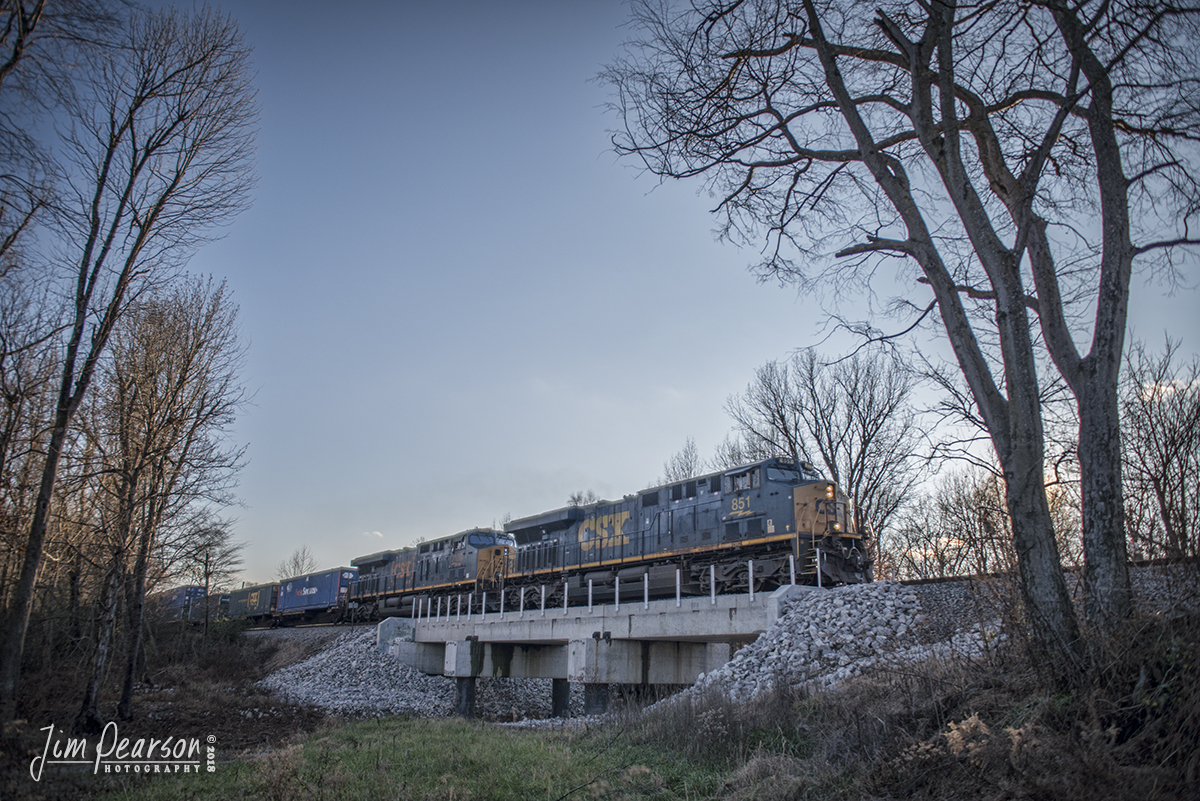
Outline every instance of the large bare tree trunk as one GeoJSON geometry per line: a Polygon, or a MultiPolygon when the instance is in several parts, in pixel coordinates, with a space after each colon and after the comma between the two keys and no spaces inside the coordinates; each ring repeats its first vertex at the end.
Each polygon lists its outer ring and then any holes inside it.
{"type": "Polygon", "coordinates": [[[1080,421],[1078,455],[1080,460],[1082,533],[1085,556],[1085,607],[1089,624],[1109,632],[1133,611],[1128,561],[1121,467],[1121,432],[1116,388],[1110,389],[1105,381],[1089,381],[1080,388],[1079,399],[1080,421]]]}
{"type": "Polygon", "coordinates": [[[1010,518],[1025,611],[1031,625],[1035,655],[1043,669],[1060,680],[1071,675],[1078,666],[1081,642],[1078,627],[1064,578],[1045,490],[1042,462],[1029,449],[1019,456],[1010,457],[1002,467],[1005,480],[1005,498],[1010,518]]]}
{"type": "Polygon", "coordinates": [[[55,425],[52,431],[33,518],[26,544],[20,573],[13,589],[12,600],[6,617],[0,653],[0,723],[13,719],[16,713],[20,675],[25,639],[34,602],[36,580],[41,565],[51,501],[70,414],[60,406],[55,425]]]}
{"type": "Polygon", "coordinates": [[[127,611],[127,616],[129,628],[127,658],[123,681],[121,697],[118,706],[118,717],[122,720],[130,720],[133,715],[133,692],[143,644],[143,628],[145,620],[145,597],[150,545],[157,525],[146,521],[155,519],[154,509],[144,518],[140,533],[132,580],[132,586],[127,611]]]}
{"type": "Polygon", "coordinates": [[[123,555],[119,551],[113,553],[113,561],[105,575],[100,601],[100,616],[97,622],[97,638],[92,666],[76,726],[83,733],[95,733],[100,731],[106,723],[99,709],[99,700],[114,638],[118,595],[123,555]]]}

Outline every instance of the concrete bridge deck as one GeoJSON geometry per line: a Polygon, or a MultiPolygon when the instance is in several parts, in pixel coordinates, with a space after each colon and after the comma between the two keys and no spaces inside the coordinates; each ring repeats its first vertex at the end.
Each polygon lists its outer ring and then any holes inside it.
{"type": "Polygon", "coordinates": [[[584,683],[587,712],[602,710],[608,684],[692,684],[701,675],[723,666],[739,646],[754,640],[779,617],[782,601],[795,594],[818,589],[791,584],[769,593],[698,597],[574,607],[519,609],[483,614],[452,601],[443,608],[422,608],[419,617],[387,619],[378,626],[377,643],[404,663],[424,673],[458,679],[458,710],[471,715],[476,677],[554,678],[554,712],[564,711],[570,682],[584,683]]]}

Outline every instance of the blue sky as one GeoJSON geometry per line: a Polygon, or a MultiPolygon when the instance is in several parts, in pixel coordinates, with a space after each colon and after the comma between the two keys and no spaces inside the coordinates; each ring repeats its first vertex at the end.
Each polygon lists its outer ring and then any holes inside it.
{"type": "MultiPolygon", "coordinates": [[[[322,567],[346,564],[355,556],[558,507],[577,489],[615,498],[644,487],[691,435],[707,457],[729,430],[724,399],[745,387],[756,366],[824,340],[822,302],[754,279],[745,269],[756,253],[714,241],[710,199],[693,183],[662,185],[612,154],[607,132],[617,121],[603,109],[608,91],[593,79],[626,37],[627,8],[620,2],[289,3],[245,0],[229,7],[255,51],[262,116],[258,145],[259,183],[252,208],[194,258],[189,269],[227,279],[240,308],[250,354],[244,379],[255,396],[234,436],[250,446],[236,531],[246,545],[244,578],[264,581],[295,548],[308,545],[322,567]]],[[[1161,320],[1187,320],[1171,328],[1189,352],[1196,348],[1195,293],[1166,298],[1162,287],[1148,287],[1134,298],[1135,332],[1154,344],[1162,341],[1161,320]]]]}

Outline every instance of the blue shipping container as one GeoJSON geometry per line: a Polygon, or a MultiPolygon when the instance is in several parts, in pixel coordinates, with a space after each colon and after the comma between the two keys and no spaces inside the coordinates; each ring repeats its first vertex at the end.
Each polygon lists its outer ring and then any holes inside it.
{"type": "Polygon", "coordinates": [[[160,604],[167,619],[176,620],[202,620],[204,616],[205,600],[205,590],[203,586],[190,585],[170,589],[155,597],[155,601],[160,604]]]}
{"type": "Polygon", "coordinates": [[[340,598],[347,593],[349,584],[357,579],[357,568],[349,567],[342,567],[280,581],[280,586],[277,609],[282,614],[337,607],[340,598]]]}

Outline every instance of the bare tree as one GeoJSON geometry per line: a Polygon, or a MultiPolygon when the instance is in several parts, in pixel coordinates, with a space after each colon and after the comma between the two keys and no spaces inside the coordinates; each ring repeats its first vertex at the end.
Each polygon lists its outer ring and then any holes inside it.
{"type": "Polygon", "coordinates": [[[244,207],[252,180],[250,165],[256,109],[249,79],[249,54],[234,23],[207,10],[194,15],[166,10],[131,14],[124,47],[91,54],[85,68],[90,84],[71,100],[72,124],[61,145],[73,164],[63,192],[54,251],[69,257],[73,300],[61,346],[61,370],[36,503],[11,604],[5,617],[0,658],[0,720],[13,718],[25,635],[42,558],[57,472],[69,430],[115,326],[131,301],[173,273],[213,229],[244,207]]]}
{"type": "Polygon", "coordinates": [[[746,454],[784,456],[797,460],[812,462],[805,438],[806,422],[803,417],[798,388],[789,362],[782,363],[771,361],[756,370],[754,377],[741,396],[730,396],[724,409],[733,418],[740,436],[737,441],[749,446],[738,449],[746,454]]]}
{"type": "Polygon", "coordinates": [[[658,484],[674,483],[696,477],[704,471],[704,465],[693,438],[688,437],[682,449],[663,464],[663,475],[658,484]]]}
{"type": "Polygon", "coordinates": [[[276,570],[276,579],[283,580],[314,572],[317,568],[317,564],[308,547],[304,545],[294,551],[290,557],[280,562],[276,570]]]}
{"type": "Polygon", "coordinates": [[[1168,340],[1161,355],[1150,354],[1140,342],[1134,345],[1128,354],[1122,390],[1127,514],[1130,541],[1145,556],[1195,560],[1200,554],[1200,360],[1195,359],[1179,368],[1173,364],[1179,345],[1168,340]]]}
{"type": "Polygon", "coordinates": [[[134,548],[134,560],[128,575],[126,597],[128,642],[125,682],[117,714],[123,719],[131,718],[133,689],[141,649],[148,571],[161,529],[197,503],[224,505],[232,502],[230,491],[243,462],[244,449],[224,444],[224,437],[246,397],[238,378],[244,355],[237,322],[237,310],[223,284],[215,285],[209,280],[192,279],[166,295],[137,302],[126,314],[114,337],[110,366],[104,385],[112,391],[103,403],[112,422],[109,475],[119,478],[119,506],[129,511],[119,517],[134,548]]]}
{"type": "Polygon", "coordinates": [[[590,489],[586,491],[582,490],[571,493],[568,498],[568,506],[583,506],[595,503],[600,500],[594,491],[590,489]]]}
{"type": "MultiPolygon", "coordinates": [[[[1008,573],[1016,568],[1017,561],[1005,499],[1003,480],[999,470],[971,465],[945,474],[931,484],[926,502],[906,509],[887,537],[887,546],[897,562],[899,576],[903,578],[921,578],[1008,573]]],[[[1064,487],[1052,486],[1047,490],[1059,551],[1069,557],[1078,556],[1079,527],[1076,498],[1064,487]]]]}
{"type": "Polygon", "coordinates": [[[725,408],[735,422],[740,441],[753,444],[752,452],[781,455],[822,465],[827,473],[850,497],[854,510],[856,530],[882,531],[922,477],[922,463],[919,453],[919,435],[911,399],[916,380],[890,357],[857,355],[831,364],[821,363],[813,350],[806,350],[784,363],[771,362],[759,369],[743,394],[729,398],[725,408]]]}
{"type": "Polygon", "coordinates": [[[901,576],[908,578],[929,578],[1008,571],[1016,566],[1001,480],[995,472],[968,468],[947,474],[931,490],[929,501],[907,512],[891,536],[891,547],[897,558],[901,576]]]}
{"type": "Polygon", "coordinates": [[[116,328],[108,356],[101,364],[89,409],[80,415],[86,450],[94,456],[92,491],[98,496],[104,522],[97,527],[107,546],[102,549],[104,580],[93,667],[79,718],[80,728],[94,732],[105,724],[97,703],[110,654],[117,653],[117,630],[124,633],[125,668],[118,717],[131,719],[133,695],[143,644],[147,584],[153,555],[162,549],[161,534],[180,528],[186,538],[204,538],[211,527],[206,504],[229,504],[231,485],[241,465],[243,450],[221,442],[245,396],[237,379],[244,349],[238,339],[237,313],[223,285],[193,278],[168,292],[140,299],[130,307],[116,328]],[[123,617],[118,621],[116,597],[110,598],[110,581],[123,588],[123,617]]]}
{"type": "Polygon", "coordinates": [[[774,456],[785,455],[772,448],[765,446],[763,442],[756,438],[749,438],[740,432],[733,434],[729,434],[719,443],[711,460],[714,469],[725,470],[734,468],[774,456]]]}
{"type": "Polygon", "coordinates": [[[100,0],[0,0],[0,89],[26,95],[45,94],[45,85],[68,81],[72,50],[85,49],[103,39],[116,27],[117,19],[111,3],[100,0]]]}
{"type": "Polygon", "coordinates": [[[4,399],[0,427],[0,547],[4,548],[0,579],[0,609],[7,609],[11,599],[12,558],[23,553],[37,493],[37,482],[30,480],[38,466],[36,455],[45,451],[46,401],[52,388],[61,305],[53,291],[57,279],[30,234],[49,221],[55,198],[55,182],[62,176],[48,143],[39,140],[35,132],[48,128],[52,113],[61,111],[81,71],[72,68],[89,53],[110,45],[117,26],[111,3],[99,0],[0,0],[0,267],[0,395],[4,399]]]}
{"type": "Polygon", "coordinates": [[[39,297],[25,281],[23,275],[0,275],[0,610],[11,601],[11,576],[15,571],[36,502],[40,460],[38,456],[44,449],[45,424],[52,412],[48,407],[55,369],[55,353],[47,346],[46,327],[37,302],[39,297]]]}
{"type": "Polygon", "coordinates": [[[212,598],[231,587],[241,568],[244,544],[234,540],[231,521],[227,520],[210,519],[186,538],[189,548],[185,555],[182,572],[187,580],[204,587],[206,602],[204,622],[204,632],[207,637],[211,615],[214,610],[212,598]]]}
{"type": "Polygon", "coordinates": [[[1134,258],[1155,259],[1170,270],[1181,249],[1198,244],[1191,226],[1200,206],[1194,143],[1200,129],[1197,9],[1169,3],[995,3],[984,6],[843,0],[708,0],[681,12],[649,2],[637,5],[634,19],[642,36],[606,73],[624,126],[614,143],[661,177],[703,176],[718,197],[725,235],[767,241],[760,273],[809,285],[870,285],[873,269],[898,258],[905,283],[926,285],[933,297],[912,294],[904,301],[920,322],[936,310],[1001,464],[1025,597],[1041,659],[1060,680],[1069,678],[1083,644],[1059,563],[1043,473],[1044,444],[1031,313],[1047,350],[1078,402],[1087,613],[1098,631],[1113,626],[1131,610],[1122,518],[1117,384],[1134,258]],[[812,264],[832,252],[842,259],[843,269],[812,272],[812,264]],[[1081,353],[1076,337],[1092,343],[1081,353]]]}
{"type": "Polygon", "coordinates": [[[79,71],[73,68],[87,53],[113,46],[112,36],[118,29],[113,3],[102,0],[0,0],[0,96],[4,102],[4,111],[0,115],[0,275],[25,264],[29,256],[21,251],[20,242],[35,226],[35,220],[48,211],[54,200],[54,184],[59,172],[52,154],[32,132],[46,123],[46,112],[60,108],[71,95],[79,71]]]}
{"type": "MultiPolygon", "coordinates": [[[[80,711],[76,721],[76,729],[86,733],[95,733],[100,731],[106,723],[99,709],[99,697],[114,646],[123,569],[126,563],[128,543],[116,536],[110,525],[103,525],[101,531],[107,548],[101,551],[102,556],[98,564],[104,564],[95,623],[95,643],[80,711]]],[[[111,524],[112,520],[106,519],[105,523],[111,524]]]]}

